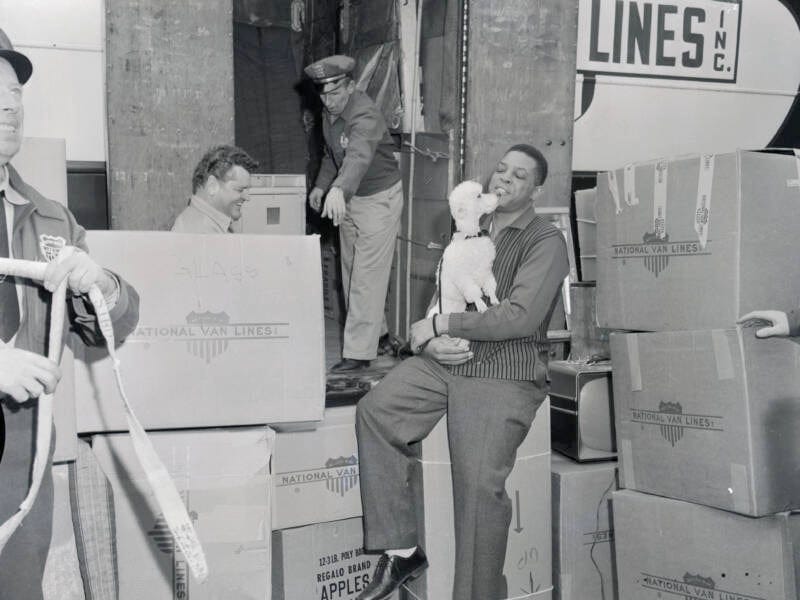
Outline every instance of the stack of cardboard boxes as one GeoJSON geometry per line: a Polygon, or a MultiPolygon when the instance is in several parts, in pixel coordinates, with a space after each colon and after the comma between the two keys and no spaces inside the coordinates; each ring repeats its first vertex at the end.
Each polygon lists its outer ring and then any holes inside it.
{"type": "Polygon", "coordinates": [[[78,431],[91,434],[94,456],[109,479],[113,494],[120,599],[237,598],[266,598],[271,592],[272,461],[276,435],[268,424],[322,421],[324,402],[324,342],[319,241],[315,236],[217,236],[115,231],[89,233],[86,239],[97,262],[119,273],[137,289],[141,297],[139,325],[118,351],[129,399],[176,484],[196,528],[208,562],[209,578],[202,586],[194,581],[154,502],[128,434],[125,416],[105,349],[77,346],[75,381],[78,431]]]}
{"type": "Polygon", "coordinates": [[[617,571],[621,600],[645,600],[665,597],[776,600],[797,597],[800,571],[800,520],[787,511],[800,507],[800,346],[788,339],[757,340],[752,327],[736,327],[737,317],[755,309],[789,310],[800,304],[800,235],[800,162],[793,152],[737,152],[732,154],[697,156],[633,165],[598,178],[598,323],[605,328],[653,332],[612,335],[616,432],[620,457],[620,490],[613,495],[617,571]]]}
{"type": "MultiPolygon", "coordinates": [[[[515,464],[506,483],[506,491],[512,502],[512,512],[503,573],[506,579],[509,597],[520,600],[550,600],[552,596],[552,575],[549,468],[550,462],[550,412],[548,398],[539,408],[530,431],[518,450],[515,464]]],[[[429,567],[422,576],[406,585],[402,590],[407,600],[443,600],[452,596],[455,561],[454,515],[451,469],[446,422],[443,418],[422,443],[419,471],[422,475],[422,496],[423,514],[418,513],[418,527],[422,534],[421,544],[428,557],[429,567]]],[[[498,597],[490,600],[506,600],[498,597]]]]}
{"type": "MultiPolygon", "coordinates": [[[[352,600],[369,584],[379,554],[364,553],[357,442],[354,428],[355,406],[326,409],[324,423],[312,431],[279,427],[273,459],[273,600],[293,600],[297,598],[352,600]]],[[[551,595],[549,452],[549,404],[547,400],[540,408],[530,433],[520,448],[506,488],[514,506],[504,573],[513,598],[549,599],[551,595]]],[[[391,598],[430,600],[451,597],[455,560],[452,487],[445,418],[422,443],[419,465],[421,505],[419,516],[422,546],[428,556],[430,567],[422,576],[408,584],[391,598]]]]}
{"type": "Polygon", "coordinates": [[[583,282],[570,284],[570,358],[566,361],[550,361],[552,433],[552,447],[561,454],[554,454],[551,467],[552,490],[554,596],[557,600],[614,599],[617,593],[616,574],[614,566],[614,534],[610,502],[611,494],[617,487],[616,442],[614,432],[612,397],[612,368],[609,359],[608,331],[597,327],[595,307],[596,302],[595,261],[596,233],[594,225],[595,190],[584,190],[575,196],[583,282]]]}
{"type": "Polygon", "coordinates": [[[553,527],[553,573],[555,596],[558,600],[611,599],[616,597],[616,575],[613,562],[615,542],[610,500],[612,492],[617,489],[617,467],[611,405],[611,368],[609,363],[593,364],[584,361],[559,361],[551,365],[551,397],[554,428],[553,448],[564,454],[554,454],[551,466],[553,527]]]}
{"type": "Polygon", "coordinates": [[[272,518],[273,538],[273,600],[292,600],[296,598],[319,600],[353,600],[364,590],[372,575],[378,556],[364,553],[358,451],[355,430],[355,405],[326,409],[323,423],[316,430],[293,430],[287,427],[278,433],[273,460],[273,482],[274,498],[272,518]]]}

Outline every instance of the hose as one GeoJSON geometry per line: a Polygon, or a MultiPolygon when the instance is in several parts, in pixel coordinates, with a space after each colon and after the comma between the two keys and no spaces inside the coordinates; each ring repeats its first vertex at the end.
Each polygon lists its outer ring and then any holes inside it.
{"type": "MultiPolygon", "coordinates": [[[[113,326],[105,300],[98,286],[92,285],[88,295],[94,310],[111,359],[118,388],[124,405],[129,431],[137,459],[145,473],[152,492],[176,543],[186,559],[195,579],[202,583],[208,576],[208,566],[196,532],[178,491],[165,466],[158,456],[129,402],[123,386],[119,361],[116,354],[113,326]]],[[[31,485],[17,512],[0,526],[0,553],[32,507],[39,491],[47,464],[52,435],[53,394],[44,394],[39,397],[36,427],[36,444],[31,485]]],[[[67,278],[52,292],[48,358],[56,363],[60,362],[62,347],[63,326],[65,317],[67,278]]],[[[40,281],[44,280],[47,263],[3,258],[0,262],[0,274],[40,281]]],[[[74,253],[75,247],[69,246],[62,249],[56,260],[60,263],[74,253]]]]}

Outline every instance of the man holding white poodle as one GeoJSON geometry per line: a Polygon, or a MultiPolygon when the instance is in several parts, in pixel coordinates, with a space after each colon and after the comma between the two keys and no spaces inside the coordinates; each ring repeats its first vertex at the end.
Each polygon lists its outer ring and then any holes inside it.
{"type": "Polygon", "coordinates": [[[498,163],[487,189],[499,197],[498,208],[482,222],[497,247],[493,268],[499,302],[483,312],[440,314],[413,324],[411,344],[416,355],[394,368],[358,405],[357,424],[366,549],[383,552],[367,589],[357,599],[376,600],[386,598],[405,581],[418,575],[427,567],[427,559],[419,544],[415,498],[410,480],[420,443],[447,412],[453,481],[456,549],[454,600],[487,600],[507,597],[506,583],[502,573],[512,508],[504,486],[515,461],[517,448],[526,437],[538,408],[546,397],[547,327],[569,266],[565,241],[556,228],[534,213],[533,204],[547,175],[547,161],[537,149],[524,144],[512,146],[498,163]]]}

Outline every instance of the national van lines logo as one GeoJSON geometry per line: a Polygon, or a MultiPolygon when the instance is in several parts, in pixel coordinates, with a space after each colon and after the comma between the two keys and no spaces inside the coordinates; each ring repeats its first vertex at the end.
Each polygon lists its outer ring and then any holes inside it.
{"type": "MultiPolygon", "coordinates": [[[[683,427],[679,425],[668,425],[662,424],[660,428],[662,436],[671,443],[674,448],[676,441],[682,439],[684,431],[683,427]]],[[[683,411],[681,403],[659,402],[659,413],[671,415],[682,415],[683,411]]]]}
{"type": "Polygon", "coordinates": [[[631,421],[643,425],[659,426],[662,437],[674,447],[684,436],[686,429],[724,432],[723,424],[724,418],[721,416],[684,413],[683,408],[680,402],[671,402],[659,401],[658,410],[648,410],[636,408],[631,408],[631,421]]]}
{"type": "MultiPolygon", "coordinates": [[[[186,342],[188,350],[194,355],[204,359],[207,364],[216,356],[227,350],[229,344],[229,340],[225,338],[219,339],[191,340],[186,342]]],[[[230,319],[226,313],[213,313],[209,311],[202,313],[197,313],[193,311],[187,316],[186,321],[188,325],[196,325],[202,329],[205,328],[227,327],[230,319]]]]}
{"type": "Polygon", "coordinates": [[[765,600],[764,597],[750,595],[718,588],[713,578],[686,572],[680,580],[642,572],[639,581],[643,588],[674,596],[681,597],[685,600],[765,600]]]}
{"type": "Polygon", "coordinates": [[[192,311],[185,317],[185,323],[180,325],[149,326],[143,325],[138,326],[132,335],[127,338],[127,342],[142,343],[184,342],[189,353],[209,363],[228,349],[230,343],[247,340],[288,339],[288,322],[248,322],[232,323],[229,315],[223,311],[216,312],[208,311],[198,312],[192,311]]]}
{"type": "Polygon", "coordinates": [[[57,258],[60,252],[66,245],[66,239],[60,236],[53,236],[45,234],[41,234],[39,237],[39,244],[40,252],[47,262],[51,262],[57,258]]]}
{"type": "MultiPolygon", "coordinates": [[[[612,246],[612,259],[622,259],[623,263],[629,259],[642,259],[645,268],[657,278],[669,265],[671,258],[677,257],[700,256],[711,255],[710,250],[702,248],[698,240],[677,241],[671,242],[665,228],[664,221],[659,209],[654,220],[654,231],[644,233],[642,244],[617,244],[612,246]]],[[[706,209],[705,214],[706,221],[709,215],[706,209]]]]}
{"type": "MultiPolygon", "coordinates": [[[[161,553],[172,556],[172,585],[174,598],[189,599],[189,576],[190,570],[188,562],[172,536],[163,514],[159,514],[153,526],[147,534],[161,553]]],[[[197,511],[190,511],[189,515],[193,524],[197,523],[199,517],[197,511]]],[[[189,502],[187,494],[182,491],[181,496],[185,503],[189,502]]]]}
{"type": "Polygon", "coordinates": [[[280,473],[278,487],[288,487],[324,481],[326,489],[333,494],[344,497],[346,493],[359,483],[359,473],[358,458],[355,454],[348,457],[341,456],[327,459],[324,468],[311,470],[280,473]]]}

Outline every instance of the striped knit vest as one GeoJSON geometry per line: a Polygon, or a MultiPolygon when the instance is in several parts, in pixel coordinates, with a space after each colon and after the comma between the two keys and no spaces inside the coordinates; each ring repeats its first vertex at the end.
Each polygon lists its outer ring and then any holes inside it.
{"type": "MultiPolygon", "coordinates": [[[[534,381],[541,386],[545,385],[548,355],[547,334],[548,326],[559,297],[556,292],[545,318],[534,335],[528,337],[497,341],[472,341],[470,345],[474,358],[469,362],[448,368],[455,375],[512,380],[534,381]]],[[[508,296],[520,264],[524,258],[535,246],[551,236],[561,236],[559,230],[540,216],[536,216],[525,229],[506,228],[496,241],[496,257],[492,267],[497,283],[497,296],[501,301],[508,296]]]]}

